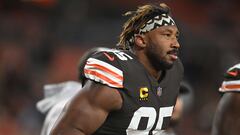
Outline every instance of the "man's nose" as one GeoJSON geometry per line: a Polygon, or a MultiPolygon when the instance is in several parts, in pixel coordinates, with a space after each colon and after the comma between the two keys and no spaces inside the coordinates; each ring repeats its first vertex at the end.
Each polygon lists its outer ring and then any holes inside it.
{"type": "Polygon", "coordinates": [[[180,48],[180,45],[177,39],[178,38],[174,38],[172,42],[172,43],[171,47],[176,48],[180,48]]]}

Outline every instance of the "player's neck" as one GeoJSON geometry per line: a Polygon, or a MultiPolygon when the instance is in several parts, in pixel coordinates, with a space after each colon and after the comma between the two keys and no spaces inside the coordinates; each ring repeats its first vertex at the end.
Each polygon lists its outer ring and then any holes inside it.
{"type": "Polygon", "coordinates": [[[140,63],[142,63],[142,64],[151,76],[152,76],[157,80],[159,80],[161,76],[162,72],[162,70],[159,70],[154,67],[148,59],[144,53],[136,51],[133,51],[133,52],[137,57],[140,63]]]}

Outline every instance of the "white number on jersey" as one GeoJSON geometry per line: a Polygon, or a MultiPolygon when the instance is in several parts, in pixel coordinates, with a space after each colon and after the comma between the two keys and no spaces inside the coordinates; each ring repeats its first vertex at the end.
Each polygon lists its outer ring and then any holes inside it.
{"type": "Polygon", "coordinates": [[[121,60],[125,61],[129,59],[134,59],[132,57],[125,53],[120,51],[115,50],[115,51],[112,52],[121,60]]]}
{"type": "Polygon", "coordinates": [[[156,122],[157,122],[156,128],[153,130],[153,134],[155,135],[159,134],[164,131],[160,129],[162,129],[163,122],[163,118],[166,117],[170,117],[172,114],[173,110],[173,106],[169,107],[161,107],[159,110],[159,116],[158,121],[156,121],[157,115],[157,114],[156,110],[152,107],[141,107],[136,111],[135,112],[128,127],[126,131],[127,135],[148,135],[150,131],[153,127],[156,122]],[[142,117],[147,117],[148,119],[148,121],[147,126],[145,130],[139,130],[137,129],[139,125],[140,121],[142,117]]]}
{"type": "Polygon", "coordinates": [[[115,54],[119,59],[125,61],[130,59],[134,59],[132,57],[125,53],[121,51],[113,49],[104,49],[101,51],[111,52],[115,54]]]}

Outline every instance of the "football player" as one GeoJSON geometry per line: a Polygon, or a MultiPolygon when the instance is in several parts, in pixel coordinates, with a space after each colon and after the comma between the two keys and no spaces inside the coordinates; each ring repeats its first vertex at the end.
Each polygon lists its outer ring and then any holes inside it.
{"type": "Polygon", "coordinates": [[[140,6],[136,11],[125,13],[131,16],[128,21],[124,24],[118,47],[119,49],[108,49],[92,54],[86,61],[83,70],[80,74],[80,79],[83,87],[65,108],[59,117],[51,133],[53,135],[105,135],[137,135],[160,134],[168,127],[179,90],[180,83],[183,77],[183,67],[178,57],[178,52],[180,45],[178,41],[179,31],[170,13],[170,9],[166,4],[154,5],[148,5],[140,6]]]}
{"type": "Polygon", "coordinates": [[[216,111],[214,120],[212,128],[212,135],[239,135],[240,133],[240,84],[240,64],[237,64],[232,67],[228,69],[224,76],[224,80],[221,87],[220,86],[219,91],[223,93],[223,96],[222,96],[216,111]]]}

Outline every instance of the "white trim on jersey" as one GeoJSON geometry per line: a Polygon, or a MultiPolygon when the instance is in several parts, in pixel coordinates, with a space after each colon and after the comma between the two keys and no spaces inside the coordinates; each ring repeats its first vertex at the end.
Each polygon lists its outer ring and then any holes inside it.
{"type": "Polygon", "coordinates": [[[237,64],[227,70],[229,71],[235,68],[236,68],[240,69],[240,63],[238,64],[237,64]]]}
{"type": "Polygon", "coordinates": [[[240,80],[237,80],[233,81],[223,81],[222,85],[219,89],[220,92],[232,92],[237,91],[235,92],[240,92],[240,80]]]}
{"type": "Polygon", "coordinates": [[[89,58],[84,68],[84,73],[86,77],[93,80],[107,85],[113,87],[118,88],[122,88],[123,86],[123,72],[117,68],[113,66],[112,65],[100,60],[93,58],[89,58]]]}

